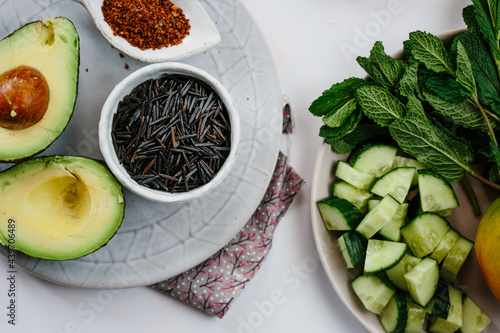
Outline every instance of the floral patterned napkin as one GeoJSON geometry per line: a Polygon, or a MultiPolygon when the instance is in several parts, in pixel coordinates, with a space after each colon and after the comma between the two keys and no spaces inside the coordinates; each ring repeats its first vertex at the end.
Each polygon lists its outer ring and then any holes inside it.
{"type": "MultiPolygon", "coordinates": [[[[272,246],[273,235],[278,224],[299,192],[304,181],[287,163],[287,157],[284,153],[280,152],[275,170],[268,188],[264,197],[253,215],[242,229],[226,246],[197,266],[177,276],[155,284],[150,287],[175,298],[209,314],[222,318],[258,271],[265,260],[272,246]]],[[[287,103],[283,109],[283,134],[292,133],[293,125],[293,119],[290,112],[290,108],[287,103]]]]}

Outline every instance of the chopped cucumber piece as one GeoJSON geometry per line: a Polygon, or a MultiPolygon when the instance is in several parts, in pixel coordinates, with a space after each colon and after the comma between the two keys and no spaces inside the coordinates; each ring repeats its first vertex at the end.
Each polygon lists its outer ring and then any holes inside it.
{"type": "MultiPolygon", "coordinates": [[[[404,225],[409,205],[408,203],[404,203],[400,205],[400,206],[393,217],[379,232],[381,236],[388,240],[395,241],[400,241],[401,237],[400,228],[404,225]]],[[[368,199],[368,210],[370,210],[381,201],[377,199],[368,199]]]]}
{"type": "Polygon", "coordinates": [[[413,302],[410,297],[407,297],[407,310],[408,308],[407,322],[406,326],[404,330],[405,333],[421,333],[425,322],[426,316],[426,312],[423,307],[413,302]]]}
{"type": "Polygon", "coordinates": [[[349,163],[355,168],[359,170],[372,175],[378,178],[390,170],[392,167],[397,150],[396,147],[386,144],[381,144],[367,143],[369,144],[360,145],[355,149],[349,157],[349,163]]]}
{"type": "Polygon", "coordinates": [[[464,237],[460,236],[454,245],[448,253],[443,261],[441,269],[441,276],[448,281],[453,282],[456,278],[464,263],[472,249],[474,243],[464,237]]]}
{"type": "Polygon", "coordinates": [[[413,269],[404,275],[408,286],[409,293],[415,303],[425,307],[433,297],[437,287],[439,279],[439,267],[436,260],[428,257],[426,257],[419,263],[413,267],[413,269]]]}
{"type": "Polygon", "coordinates": [[[365,190],[369,190],[374,182],[376,178],[374,176],[363,172],[354,168],[347,163],[341,160],[337,162],[334,174],[338,178],[345,181],[350,184],[358,188],[365,190]]]}
{"type": "Polygon", "coordinates": [[[320,200],[316,203],[325,226],[327,230],[340,230],[342,231],[355,229],[363,218],[363,214],[351,203],[345,199],[337,197],[331,197],[320,200]]]}
{"type": "Polygon", "coordinates": [[[434,250],[444,237],[450,228],[449,223],[442,217],[434,213],[422,213],[401,229],[401,233],[414,255],[421,258],[428,255],[434,251],[434,250]]]}
{"type": "Polygon", "coordinates": [[[380,315],[380,320],[385,332],[391,333],[395,332],[399,332],[403,330],[406,326],[408,313],[406,295],[403,293],[397,293],[391,298],[389,302],[383,310],[380,315]]]}
{"type": "Polygon", "coordinates": [[[462,308],[463,313],[462,326],[460,329],[460,332],[465,333],[477,333],[481,332],[491,323],[491,319],[489,317],[469,296],[465,296],[462,303],[463,309],[462,308]]]}
{"type": "Polygon", "coordinates": [[[416,171],[416,169],[412,167],[398,167],[400,168],[393,169],[385,174],[376,181],[371,188],[370,191],[375,194],[383,197],[389,194],[395,198],[398,202],[403,203],[407,195],[411,185],[411,183],[416,171]]]}
{"type": "MultiPolygon", "coordinates": [[[[398,156],[396,155],[394,159],[393,166],[393,168],[402,167],[415,167],[417,171],[423,169],[425,169],[425,166],[415,159],[406,157],[398,156]]],[[[411,186],[413,187],[417,185],[418,183],[418,173],[416,172],[412,180],[412,182],[411,186]]]]}
{"type": "Polygon", "coordinates": [[[396,291],[390,287],[379,277],[375,275],[360,275],[354,279],[351,283],[352,288],[367,310],[379,315],[396,292],[396,291]]]}
{"type": "Polygon", "coordinates": [[[409,204],[407,203],[402,203],[391,220],[379,231],[379,234],[386,239],[394,241],[401,241],[401,235],[400,228],[404,225],[406,217],[409,204]]]}
{"type": "Polygon", "coordinates": [[[371,192],[357,188],[348,183],[344,181],[338,181],[333,184],[333,190],[332,192],[333,196],[339,197],[347,200],[357,207],[361,211],[359,212],[365,213],[367,209],[367,202],[373,195],[371,192]]]}
{"type": "Polygon", "coordinates": [[[380,201],[380,199],[369,199],[367,203],[367,205],[368,211],[372,210],[380,201]]]}
{"type": "Polygon", "coordinates": [[[361,235],[354,231],[348,231],[341,236],[338,240],[338,245],[342,255],[347,268],[354,268],[363,263],[365,256],[367,244],[367,240],[361,235]]]}
{"type": "Polygon", "coordinates": [[[402,260],[393,267],[385,271],[385,275],[394,286],[401,290],[408,292],[408,287],[404,275],[413,269],[413,267],[417,265],[423,259],[413,256],[412,254],[406,253],[402,260]]]}
{"type": "Polygon", "coordinates": [[[400,262],[406,253],[407,249],[407,244],[398,242],[369,239],[366,251],[366,255],[364,267],[364,274],[372,274],[380,272],[395,266],[399,262],[400,262]]]}
{"type": "Polygon", "coordinates": [[[371,210],[367,213],[356,229],[358,232],[367,238],[370,238],[374,235],[388,223],[392,218],[395,214],[400,205],[399,202],[389,195],[387,195],[371,210]]]}
{"type": "Polygon", "coordinates": [[[445,211],[459,206],[459,202],[451,185],[440,175],[428,169],[418,170],[418,183],[421,205],[424,212],[432,212],[445,211]]]}
{"type": "Polygon", "coordinates": [[[436,248],[430,255],[430,256],[438,261],[440,264],[454,245],[460,236],[461,235],[452,228],[450,228],[436,248]]]}
{"type": "Polygon", "coordinates": [[[462,325],[463,310],[462,305],[462,294],[461,290],[451,285],[448,285],[449,298],[450,302],[450,307],[447,318],[445,319],[437,317],[430,323],[429,328],[429,332],[438,333],[452,333],[458,330],[462,325]]]}

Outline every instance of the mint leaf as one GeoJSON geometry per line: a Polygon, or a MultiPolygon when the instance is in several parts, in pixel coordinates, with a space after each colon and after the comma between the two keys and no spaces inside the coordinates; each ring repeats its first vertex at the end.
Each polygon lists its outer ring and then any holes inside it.
{"type": "Polygon", "coordinates": [[[403,117],[405,110],[404,105],[385,88],[378,86],[363,86],[356,90],[356,97],[364,114],[382,127],[387,126],[396,119],[403,117]]]}
{"type": "Polygon", "coordinates": [[[421,68],[419,71],[419,80],[424,87],[438,96],[443,99],[450,102],[461,102],[465,100],[469,95],[467,91],[461,87],[461,85],[457,82],[455,78],[446,73],[436,73],[432,71],[421,68]]]}
{"type": "Polygon", "coordinates": [[[324,142],[330,145],[333,150],[338,153],[342,154],[351,152],[355,147],[357,145],[353,145],[348,143],[343,139],[325,138],[324,142]]]}
{"type": "Polygon", "coordinates": [[[478,23],[476,19],[476,15],[475,13],[474,6],[472,5],[468,5],[470,6],[465,7],[462,12],[462,16],[465,24],[467,25],[468,31],[473,32],[478,32],[480,31],[478,23]]]}
{"type": "Polygon", "coordinates": [[[440,114],[451,119],[456,125],[460,125],[467,128],[480,130],[486,132],[488,129],[484,119],[479,110],[473,107],[467,100],[459,103],[453,103],[445,100],[434,94],[424,91],[424,96],[427,102],[440,114]]]}
{"type": "Polygon", "coordinates": [[[500,114],[500,82],[496,70],[496,66],[487,46],[481,38],[481,36],[475,33],[466,33],[458,35],[455,39],[454,44],[460,42],[463,46],[471,62],[471,66],[477,86],[478,95],[481,103],[490,107],[492,111],[500,114]]]}
{"type": "Polygon", "coordinates": [[[408,95],[408,101],[406,106],[407,108],[407,116],[412,117],[426,117],[426,113],[421,101],[415,96],[410,95],[409,97],[408,95]]]}
{"type": "Polygon", "coordinates": [[[479,28],[483,35],[489,46],[491,51],[496,59],[500,59],[500,51],[498,47],[498,37],[497,16],[497,12],[495,7],[490,6],[490,1],[472,0],[474,8],[476,14],[476,18],[479,28]]]}
{"type": "Polygon", "coordinates": [[[472,149],[474,153],[474,158],[473,163],[495,162],[495,157],[490,145],[491,137],[487,133],[480,131],[470,129],[466,128],[461,128],[457,130],[457,134],[468,139],[471,145],[472,149]]]}
{"type": "Polygon", "coordinates": [[[411,44],[410,40],[407,40],[403,41],[403,58],[409,61],[416,61],[413,56],[412,53],[411,49],[411,44]]]}
{"type": "Polygon", "coordinates": [[[457,54],[456,61],[456,72],[457,82],[469,92],[474,100],[477,99],[477,92],[475,79],[473,73],[471,62],[464,47],[462,43],[458,40],[456,44],[456,50],[457,54]]]}
{"type": "Polygon", "coordinates": [[[354,97],[354,87],[364,82],[364,80],[357,78],[349,78],[339,83],[333,84],[330,89],[324,91],[320,97],[313,101],[310,107],[309,106],[309,111],[315,116],[323,116],[341,107],[348,101],[354,97]]]}
{"type": "Polygon", "coordinates": [[[437,127],[427,119],[420,117],[405,117],[394,121],[389,128],[391,134],[398,144],[401,149],[408,154],[412,155],[423,164],[439,173],[450,182],[459,181],[464,176],[464,172],[470,172],[469,165],[473,158],[470,147],[463,142],[452,137],[449,133],[437,127]]]}
{"type": "Polygon", "coordinates": [[[319,133],[319,136],[325,138],[330,138],[337,139],[341,138],[350,132],[354,130],[359,122],[363,118],[363,113],[358,110],[349,115],[340,126],[336,127],[332,127],[325,125],[321,126],[319,133]]]}
{"type": "Polygon", "coordinates": [[[442,41],[437,36],[420,31],[417,31],[410,33],[411,51],[414,58],[424,64],[426,68],[437,73],[445,72],[454,75],[454,70],[449,55],[442,41]]]}
{"type": "Polygon", "coordinates": [[[347,143],[355,145],[370,141],[392,141],[389,131],[388,127],[381,128],[380,126],[374,124],[368,123],[361,123],[351,132],[344,136],[343,140],[347,143]]]}
{"type": "Polygon", "coordinates": [[[331,111],[326,115],[322,119],[324,124],[330,127],[338,127],[342,125],[347,117],[352,114],[352,113],[357,107],[357,100],[353,97],[340,107],[331,111]]]}
{"type": "Polygon", "coordinates": [[[418,69],[418,62],[411,62],[407,66],[405,71],[398,84],[396,91],[403,96],[418,95],[419,89],[418,77],[417,73],[418,69]]]}
{"type": "Polygon", "coordinates": [[[348,133],[341,138],[325,138],[324,142],[330,145],[335,152],[342,153],[347,153],[351,151],[360,144],[367,142],[388,142],[393,143],[394,141],[390,135],[388,127],[382,128],[377,125],[370,123],[359,123],[354,130],[348,133]]]}
{"type": "Polygon", "coordinates": [[[388,89],[394,89],[404,72],[405,68],[403,61],[395,59],[385,53],[384,48],[381,42],[377,40],[371,50],[369,58],[359,57],[356,59],[361,66],[368,74],[371,77],[381,85],[388,89]]]}

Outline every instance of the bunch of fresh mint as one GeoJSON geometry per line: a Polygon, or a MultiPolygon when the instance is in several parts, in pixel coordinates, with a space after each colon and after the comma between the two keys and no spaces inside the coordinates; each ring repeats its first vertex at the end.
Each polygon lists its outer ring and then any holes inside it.
{"type": "Polygon", "coordinates": [[[463,9],[463,17],[468,30],[456,36],[450,45],[445,45],[437,36],[420,31],[412,32],[404,43],[404,56],[396,59],[387,55],[381,42],[375,42],[368,58],[358,56],[357,61],[368,74],[370,79],[350,78],[335,84],[312,103],[309,109],[313,115],[322,117],[323,123],[319,135],[339,153],[350,152],[357,144],[368,141],[393,141],[406,153],[414,157],[426,166],[441,174],[450,182],[460,181],[466,172],[489,186],[500,190],[499,180],[500,152],[495,134],[500,124],[500,0],[473,0],[471,5],[463,9]],[[477,162],[490,163],[492,167],[488,177],[483,177],[471,169],[470,165],[477,162]]]}

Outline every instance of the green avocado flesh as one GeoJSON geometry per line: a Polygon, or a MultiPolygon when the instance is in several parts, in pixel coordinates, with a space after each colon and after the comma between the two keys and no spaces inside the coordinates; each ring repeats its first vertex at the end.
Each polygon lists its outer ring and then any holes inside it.
{"type": "Polygon", "coordinates": [[[93,252],[106,244],[117,231],[123,219],[125,203],[121,187],[114,177],[104,165],[89,158],[70,156],[51,156],[37,158],[19,164],[5,171],[0,174],[0,243],[12,247],[32,257],[55,260],[66,260],[78,258],[93,252]]]}
{"type": "Polygon", "coordinates": [[[39,21],[27,24],[0,41],[0,75],[20,66],[28,66],[38,70],[44,77],[48,85],[50,97],[46,111],[42,119],[32,126],[21,130],[16,130],[0,127],[0,162],[13,162],[23,160],[33,156],[47,148],[65,129],[73,112],[77,94],[79,67],[79,38],[73,23],[64,17],[54,17],[43,21],[39,21]]]}

